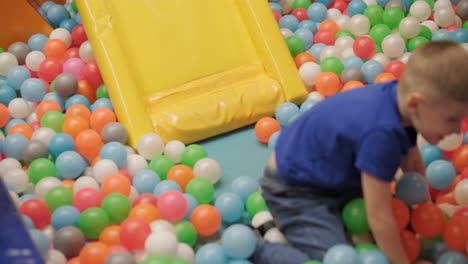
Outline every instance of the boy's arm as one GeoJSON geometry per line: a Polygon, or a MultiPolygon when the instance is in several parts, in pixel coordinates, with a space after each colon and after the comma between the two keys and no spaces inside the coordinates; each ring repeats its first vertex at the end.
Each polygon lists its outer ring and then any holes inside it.
{"type": "Polygon", "coordinates": [[[390,259],[391,263],[398,264],[409,264],[410,262],[403,247],[401,240],[400,233],[395,221],[392,209],[391,201],[392,197],[389,186],[390,184],[364,172],[362,174],[362,186],[366,208],[368,222],[372,232],[379,247],[386,256],[390,259]]]}
{"type": "Polygon", "coordinates": [[[425,176],[425,165],[423,159],[419,150],[418,146],[413,146],[415,147],[410,148],[401,163],[401,168],[404,173],[409,172],[416,172],[424,176],[425,176]]]}

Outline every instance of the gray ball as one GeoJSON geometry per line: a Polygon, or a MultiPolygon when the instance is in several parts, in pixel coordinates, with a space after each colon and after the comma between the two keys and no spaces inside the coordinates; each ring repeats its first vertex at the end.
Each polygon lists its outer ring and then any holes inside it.
{"type": "Polygon", "coordinates": [[[427,248],[426,253],[426,258],[433,263],[436,263],[440,256],[449,250],[446,244],[442,242],[435,242],[427,248]]]}
{"type": "Polygon", "coordinates": [[[128,253],[123,252],[119,252],[117,253],[111,254],[106,260],[104,264],[136,264],[136,262],[132,256],[128,253]]]}
{"type": "Polygon", "coordinates": [[[348,67],[343,70],[340,77],[342,83],[344,84],[348,82],[353,80],[363,82],[364,80],[364,76],[362,72],[359,68],[355,67],[348,67]]]}
{"type": "Polygon", "coordinates": [[[468,0],[461,0],[457,5],[457,12],[460,18],[464,20],[468,19],[468,0]]]}
{"type": "Polygon", "coordinates": [[[385,6],[385,8],[392,7],[397,7],[401,9],[405,14],[406,12],[406,6],[401,2],[403,1],[397,0],[390,0],[385,6]]]}
{"type": "Polygon", "coordinates": [[[78,84],[76,79],[73,74],[69,73],[62,73],[57,76],[53,82],[54,87],[57,94],[63,97],[67,97],[72,95],[76,92],[78,84]]]}
{"type": "Polygon", "coordinates": [[[103,128],[101,132],[101,136],[105,144],[106,143],[114,141],[119,142],[123,144],[125,144],[127,140],[127,133],[125,129],[120,123],[116,122],[113,122],[106,124],[103,128]]]}
{"type": "Polygon", "coordinates": [[[60,229],[56,232],[54,237],[53,244],[55,249],[61,252],[68,258],[72,258],[78,256],[81,250],[84,246],[86,240],[81,230],[76,227],[72,226],[68,226],[60,229]]]}
{"type": "Polygon", "coordinates": [[[29,46],[26,43],[22,42],[16,42],[14,43],[13,43],[9,46],[8,51],[8,52],[12,53],[17,59],[20,66],[21,65],[25,63],[25,59],[30,50],[29,46]]]}
{"type": "Polygon", "coordinates": [[[34,160],[38,158],[48,158],[49,154],[47,144],[46,146],[43,142],[36,140],[31,140],[23,147],[22,152],[22,160],[27,164],[31,163],[34,160]]]}

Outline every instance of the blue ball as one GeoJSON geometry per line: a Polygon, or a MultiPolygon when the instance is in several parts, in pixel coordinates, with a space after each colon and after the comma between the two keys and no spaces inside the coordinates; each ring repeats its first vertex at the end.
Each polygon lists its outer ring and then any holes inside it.
{"type": "Polygon", "coordinates": [[[466,134],[465,132],[464,140],[464,144],[468,144],[468,131],[466,134]]]}
{"type": "Polygon", "coordinates": [[[42,256],[46,258],[49,247],[49,242],[47,236],[42,232],[36,229],[29,229],[29,234],[34,244],[41,255],[42,256]]]}
{"type": "Polygon", "coordinates": [[[225,264],[227,261],[227,257],[226,257],[222,247],[218,244],[214,243],[209,243],[200,247],[197,251],[195,255],[195,259],[194,264],[225,264]]]}
{"type": "Polygon", "coordinates": [[[358,68],[360,69],[364,63],[362,59],[356,56],[352,55],[347,57],[343,60],[343,64],[344,68],[347,68],[351,67],[358,68]]]}
{"type": "Polygon", "coordinates": [[[252,230],[245,225],[241,224],[234,224],[225,229],[221,237],[222,248],[227,256],[231,258],[242,259],[246,259],[250,257],[254,253],[256,246],[257,240],[256,236],[252,230]]]}
{"type": "Polygon", "coordinates": [[[21,203],[22,203],[30,199],[38,198],[37,197],[37,195],[35,194],[24,194],[19,197],[21,203]]]}
{"type": "Polygon", "coordinates": [[[78,24],[82,24],[82,21],[81,17],[79,13],[77,13],[73,18],[78,24]]]}
{"type": "Polygon", "coordinates": [[[450,39],[460,44],[468,42],[468,30],[464,29],[465,28],[460,28],[450,33],[450,39]]]}
{"type": "Polygon", "coordinates": [[[322,5],[329,7],[332,2],[332,0],[315,0],[315,3],[319,3],[324,4],[322,5]]]}
{"type": "Polygon", "coordinates": [[[328,249],[324,256],[323,263],[324,264],[358,264],[359,262],[359,258],[357,254],[353,248],[351,246],[343,244],[338,244],[328,249]]]}
{"type": "Polygon", "coordinates": [[[435,189],[441,190],[446,189],[450,187],[454,180],[456,175],[456,171],[452,163],[445,160],[434,160],[426,169],[426,175],[428,183],[435,189]]]}
{"type": "Polygon", "coordinates": [[[23,135],[19,134],[13,134],[6,136],[6,137],[4,141],[3,151],[4,155],[8,158],[13,158],[17,160],[22,160],[22,150],[26,145],[29,141],[23,135]]]}
{"type": "Polygon", "coordinates": [[[64,205],[57,208],[53,212],[51,216],[51,225],[53,226],[54,230],[57,230],[63,227],[70,226],[74,226],[78,227],[78,221],[80,214],[79,210],[72,206],[68,205],[64,205]]]}
{"type": "Polygon", "coordinates": [[[55,2],[51,1],[45,1],[41,6],[40,8],[44,10],[46,12],[48,11],[50,7],[56,4],[55,2]]]}
{"type": "Polygon", "coordinates": [[[34,223],[32,221],[29,217],[25,215],[21,215],[23,223],[24,223],[27,229],[35,229],[34,223]]]}
{"type": "Polygon", "coordinates": [[[363,0],[353,0],[348,4],[347,9],[349,16],[353,16],[359,14],[363,14],[365,9],[366,9],[367,5],[363,0]]]}
{"type": "Polygon", "coordinates": [[[183,194],[187,202],[188,206],[187,212],[185,216],[184,215],[184,219],[189,220],[190,220],[190,217],[193,210],[198,206],[198,202],[194,196],[190,194],[186,193],[183,194]]]}
{"type": "Polygon", "coordinates": [[[22,119],[13,118],[12,120],[11,118],[5,127],[5,133],[8,134],[10,129],[15,125],[18,124],[26,124],[26,121],[22,119]]]}
{"type": "Polygon", "coordinates": [[[281,126],[286,126],[293,115],[299,113],[299,107],[293,103],[289,102],[285,102],[278,106],[275,112],[275,117],[281,126]]]}
{"type": "Polygon", "coordinates": [[[52,100],[59,104],[61,108],[61,109],[65,109],[65,99],[59,95],[55,92],[49,92],[44,96],[43,100],[52,100]]]}
{"type": "Polygon", "coordinates": [[[235,193],[241,197],[244,200],[244,204],[245,203],[250,195],[255,192],[261,189],[258,181],[255,177],[247,176],[241,176],[232,181],[231,186],[231,191],[235,193]]]}
{"type": "Polygon", "coordinates": [[[268,141],[268,148],[270,151],[274,151],[274,150],[276,146],[277,141],[280,134],[280,131],[277,131],[273,133],[270,137],[268,141]]]}
{"type": "Polygon", "coordinates": [[[61,20],[59,27],[65,29],[71,33],[76,25],[78,25],[78,23],[73,19],[69,18],[62,21],[61,20]]]}
{"type": "Polygon", "coordinates": [[[8,84],[9,85],[17,90],[20,88],[23,82],[31,77],[29,70],[22,66],[16,66],[9,69],[6,80],[8,84]]]}
{"type": "Polygon", "coordinates": [[[33,34],[28,40],[28,46],[30,47],[31,51],[37,50],[43,52],[43,48],[46,42],[49,40],[48,37],[42,34],[33,34]]]}
{"type": "Polygon", "coordinates": [[[52,24],[55,25],[59,25],[61,21],[62,21],[68,18],[69,16],[69,14],[65,7],[63,5],[55,4],[53,5],[51,5],[46,12],[47,12],[47,17],[52,24]]]}
{"type": "Polygon", "coordinates": [[[298,28],[294,33],[295,35],[301,39],[304,44],[304,49],[308,49],[312,46],[313,40],[313,34],[309,29],[303,28],[298,28]]]}
{"type": "Polygon", "coordinates": [[[303,113],[305,112],[314,106],[318,101],[313,99],[309,99],[305,101],[301,104],[300,108],[300,112],[303,113]]]}
{"type": "Polygon", "coordinates": [[[307,19],[308,20],[304,20],[299,23],[298,28],[303,28],[307,29],[313,33],[314,35],[317,31],[317,25],[316,23],[312,21],[307,19]]]}
{"type": "Polygon", "coordinates": [[[288,126],[294,122],[294,121],[300,117],[302,113],[299,111],[300,112],[296,113],[292,116],[291,117],[288,121],[286,125],[287,126],[288,126]]]}
{"type": "Polygon", "coordinates": [[[251,264],[253,263],[249,261],[244,259],[229,259],[228,262],[228,264],[251,264]]]}
{"type": "Polygon", "coordinates": [[[316,43],[315,45],[314,43],[308,51],[311,55],[313,55],[317,63],[321,62],[320,61],[320,54],[324,47],[325,49],[326,45],[322,43],[316,43]]]}
{"type": "Polygon", "coordinates": [[[132,183],[133,181],[133,186],[135,187],[139,194],[148,193],[152,193],[156,186],[160,181],[160,177],[152,170],[148,169],[143,169],[136,172],[136,173],[133,178],[132,183]]]}
{"type": "Polygon", "coordinates": [[[0,103],[6,106],[14,99],[16,98],[16,92],[14,88],[5,83],[5,84],[0,85],[0,103]]]}
{"type": "Polygon", "coordinates": [[[390,264],[390,263],[384,254],[382,254],[382,252],[378,250],[367,250],[359,254],[359,263],[362,264],[390,264]]]}
{"type": "Polygon", "coordinates": [[[327,16],[327,6],[322,3],[320,3],[316,1],[317,2],[312,3],[307,10],[307,12],[309,19],[315,22],[321,22],[325,20],[327,16]]]}
{"type": "Polygon", "coordinates": [[[91,112],[93,112],[98,109],[101,108],[107,108],[113,111],[114,111],[114,109],[111,100],[107,98],[99,98],[101,99],[97,99],[90,107],[91,112]]]}
{"type": "Polygon", "coordinates": [[[53,158],[57,158],[60,154],[66,151],[71,151],[75,150],[75,146],[73,138],[69,135],[64,133],[58,133],[51,137],[51,138],[48,145],[48,149],[53,158]]]}
{"type": "Polygon", "coordinates": [[[448,249],[447,245],[443,242],[435,242],[428,247],[426,251],[426,256],[427,260],[433,263],[437,263],[436,262],[440,257],[442,254],[448,251],[448,249]]]}
{"type": "Polygon", "coordinates": [[[32,102],[38,102],[42,100],[45,95],[46,91],[46,89],[42,81],[36,78],[29,78],[23,82],[20,88],[21,96],[26,100],[32,102]]]}
{"type": "Polygon", "coordinates": [[[452,4],[452,5],[456,5],[461,1],[459,0],[450,0],[452,4]]]}
{"type": "Polygon", "coordinates": [[[276,11],[281,14],[283,13],[283,7],[277,3],[273,2],[270,2],[269,5],[272,11],[276,11]]]}
{"type": "Polygon", "coordinates": [[[436,31],[432,34],[432,39],[433,41],[442,40],[449,40],[451,35],[449,31],[446,29],[440,29],[436,31]]]}
{"type": "Polygon", "coordinates": [[[365,81],[368,83],[374,83],[375,78],[384,71],[384,67],[380,63],[375,60],[368,60],[370,61],[366,61],[361,67],[361,70],[364,76],[365,81]]]}
{"type": "Polygon", "coordinates": [[[444,253],[443,253],[437,261],[436,264],[468,264],[468,260],[466,256],[464,254],[457,252],[452,251],[448,251],[444,253]]]}
{"type": "Polygon", "coordinates": [[[182,192],[182,190],[178,184],[174,181],[170,180],[163,180],[157,184],[153,191],[153,193],[157,198],[165,192],[171,190],[182,192]]]}
{"type": "Polygon", "coordinates": [[[444,158],[442,150],[438,146],[427,144],[424,145],[420,147],[420,152],[424,162],[426,168],[430,163],[431,163],[436,160],[440,160],[444,158]]]}
{"type": "Polygon", "coordinates": [[[243,216],[244,210],[244,202],[240,196],[233,193],[227,192],[218,196],[215,201],[214,205],[215,207],[221,215],[222,220],[226,223],[232,223],[238,221],[243,216]]]}
{"type": "Polygon", "coordinates": [[[294,32],[297,28],[299,23],[298,19],[295,16],[291,15],[285,15],[281,17],[279,21],[279,27],[282,28],[287,28],[294,32]]]}
{"type": "Polygon", "coordinates": [[[428,195],[428,188],[427,183],[424,177],[418,173],[412,172],[408,172],[401,176],[401,178],[396,182],[395,191],[396,197],[402,201],[409,206],[411,206],[425,202],[428,195]]]}
{"type": "Polygon", "coordinates": [[[3,154],[4,142],[4,136],[0,134],[0,155],[3,154]]]}
{"type": "Polygon", "coordinates": [[[377,4],[381,6],[381,7],[385,7],[386,5],[390,0],[376,0],[377,4]]]}
{"type": "Polygon", "coordinates": [[[100,158],[103,159],[108,159],[114,161],[116,165],[120,168],[122,168],[126,165],[127,161],[127,154],[125,146],[122,143],[113,141],[114,142],[109,142],[103,145],[103,146],[100,151],[100,158]]]}
{"type": "Polygon", "coordinates": [[[73,95],[66,100],[65,107],[66,110],[72,106],[78,104],[86,106],[88,108],[90,107],[90,103],[88,99],[84,96],[79,94],[74,94],[76,95],[73,95]]]}
{"type": "Polygon", "coordinates": [[[74,179],[80,176],[88,165],[85,159],[81,155],[74,151],[65,151],[60,154],[57,158],[55,163],[57,171],[57,176],[63,179],[74,179]]]}

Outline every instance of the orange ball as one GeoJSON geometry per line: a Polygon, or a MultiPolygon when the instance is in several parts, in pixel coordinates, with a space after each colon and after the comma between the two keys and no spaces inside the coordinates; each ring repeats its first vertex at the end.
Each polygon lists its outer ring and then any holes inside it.
{"type": "Polygon", "coordinates": [[[346,83],[343,87],[341,91],[343,92],[346,91],[359,88],[364,86],[364,84],[362,82],[354,80],[350,81],[346,82],[346,83]]]}
{"type": "Polygon", "coordinates": [[[24,124],[17,124],[13,126],[12,126],[8,132],[8,135],[16,134],[20,134],[22,135],[29,140],[30,140],[33,133],[34,132],[32,127],[30,125],[24,124]]]}
{"type": "Polygon", "coordinates": [[[150,223],[161,218],[160,214],[158,210],[154,205],[147,203],[141,203],[132,208],[129,214],[129,218],[138,219],[142,220],[148,223],[150,223]]]}
{"type": "Polygon", "coordinates": [[[118,245],[120,245],[120,225],[112,225],[107,227],[103,230],[99,236],[99,242],[101,242],[109,246],[118,245]]]}
{"type": "Polygon", "coordinates": [[[331,96],[339,92],[342,86],[341,82],[339,78],[335,73],[331,72],[321,72],[316,78],[316,84],[315,86],[317,91],[325,97],[331,96]]]}
{"type": "Polygon", "coordinates": [[[78,85],[77,87],[76,94],[79,94],[84,96],[89,100],[90,104],[94,103],[96,99],[96,91],[97,89],[91,86],[87,80],[80,80],[79,82],[78,80],[78,85]]]}
{"type": "Polygon", "coordinates": [[[36,115],[39,121],[40,120],[41,120],[43,115],[48,112],[51,111],[56,111],[61,113],[62,111],[61,106],[56,102],[52,100],[44,100],[37,105],[35,111],[36,111],[36,115]]]}
{"type": "Polygon", "coordinates": [[[87,120],[80,116],[73,116],[65,119],[63,124],[62,127],[62,132],[67,134],[71,136],[72,138],[76,138],[79,133],[85,130],[89,129],[89,124],[87,120]]]}
{"type": "Polygon", "coordinates": [[[117,173],[118,174],[113,174],[106,177],[103,182],[101,188],[101,192],[103,196],[107,196],[108,194],[117,192],[127,196],[130,194],[131,186],[129,179],[125,176],[121,174],[117,173]]]}
{"type": "Polygon", "coordinates": [[[90,110],[84,105],[80,104],[76,104],[71,106],[66,110],[65,117],[68,118],[74,116],[80,116],[84,118],[87,122],[89,122],[91,114],[90,110]]]}
{"type": "Polygon", "coordinates": [[[109,123],[114,122],[116,121],[116,117],[114,113],[114,112],[109,109],[105,108],[101,108],[96,110],[91,114],[90,120],[90,124],[93,129],[100,134],[104,126],[109,123]]]}
{"type": "Polygon", "coordinates": [[[336,35],[340,29],[340,28],[337,24],[337,23],[330,19],[326,19],[320,23],[318,27],[318,31],[322,31],[327,30],[333,32],[334,35],[336,35]]]}
{"type": "Polygon", "coordinates": [[[192,169],[188,166],[181,164],[179,164],[174,166],[168,171],[167,176],[167,180],[171,180],[176,182],[181,188],[184,193],[185,191],[186,185],[187,185],[189,181],[193,179],[195,175],[192,169]]]}
{"type": "Polygon", "coordinates": [[[10,119],[10,116],[8,108],[5,105],[1,104],[0,105],[0,128],[4,128],[2,127],[6,126],[10,119]]]}
{"type": "Polygon", "coordinates": [[[104,264],[107,258],[111,253],[111,250],[109,246],[101,242],[92,242],[84,246],[79,255],[79,262],[83,264],[85,263],[88,264],[104,264]]]}
{"type": "Polygon", "coordinates": [[[316,61],[314,57],[314,56],[307,52],[301,52],[303,53],[299,53],[294,59],[296,66],[299,69],[304,63],[309,62],[314,62],[316,61]]]}
{"type": "Polygon", "coordinates": [[[75,257],[71,259],[66,263],[69,264],[80,264],[80,262],[79,257],[75,257]]]}
{"type": "Polygon", "coordinates": [[[264,117],[257,121],[257,122],[254,129],[257,137],[259,141],[265,144],[267,144],[269,139],[271,136],[273,134],[281,129],[279,122],[275,119],[271,117],[264,117]]]}
{"type": "Polygon", "coordinates": [[[396,78],[393,74],[384,72],[376,76],[374,83],[390,82],[391,81],[396,80],[396,78]]]}
{"type": "Polygon", "coordinates": [[[76,136],[75,141],[75,146],[78,153],[90,161],[99,155],[103,142],[101,136],[95,130],[87,129],[82,131],[76,136]]]}
{"type": "Polygon", "coordinates": [[[468,168],[468,145],[464,145],[458,149],[457,150],[454,154],[452,160],[453,164],[457,171],[462,171],[466,168],[468,168]]]}
{"type": "Polygon", "coordinates": [[[44,45],[43,49],[44,53],[47,58],[52,58],[63,59],[65,54],[67,50],[67,46],[63,40],[59,39],[49,39],[44,45]]]}
{"type": "Polygon", "coordinates": [[[213,205],[204,204],[197,207],[192,211],[190,219],[192,224],[199,235],[204,236],[209,236],[215,234],[221,224],[221,215],[213,205]]]}
{"type": "Polygon", "coordinates": [[[73,191],[73,187],[75,182],[73,179],[65,179],[67,180],[62,180],[62,185],[72,191],[73,191]]]}

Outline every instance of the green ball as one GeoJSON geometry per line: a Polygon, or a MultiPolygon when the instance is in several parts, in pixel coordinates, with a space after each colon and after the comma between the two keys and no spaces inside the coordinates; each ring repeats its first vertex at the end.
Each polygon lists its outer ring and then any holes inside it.
{"type": "Polygon", "coordinates": [[[374,41],[376,45],[377,46],[381,46],[382,42],[384,38],[392,33],[391,29],[387,25],[383,24],[373,26],[370,30],[369,35],[374,41]]]}
{"type": "Polygon", "coordinates": [[[246,207],[247,211],[252,218],[255,214],[256,214],[261,211],[267,211],[269,210],[267,205],[260,191],[259,191],[252,193],[248,198],[246,203],[246,207]]]}
{"type": "Polygon", "coordinates": [[[79,227],[85,236],[90,239],[97,239],[102,231],[108,226],[110,225],[109,217],[105,211],[101,208],[91,207],[82,212],[78,219],[78,223],[79,227]]]}
{"type": "Polygon", "coordinates": [[[63,186],[56,186],[48,191],[45,197],[45,201],[50,211],[50,212],[54,212],[58,207],[65,205],[70,205],[72,204],[73,196],[73,192],[69,189],[63,186]]]}
{"type": "Polygon", "coordinates": [[[343,220],[346,227],[351,233],[356,234],[361,234],[370,230],[368,225],[365,204],[363,198],[356,198],[347,203],[343,210],[342,215],[343,220]]]}
{"type": "Polygon", "coordinates": [[[355,36],[351,33],[352,32],[346,29],[342,29],[340,30],[336,33],[335,38],[337,39],[342,36],[348,36],[354,39],[355,39],[355,36]]]}
{"type": "Polygon", "coordinates": [[[56,177],[57,173],[55,164],[50,160],[45,158],[39,158],[34,160],[33,160],[29,166],[28,171],[28,175],[30,180],[33,184],[37,184],[40,180],[46,177],[50,177],[51,176],[56,177]]]}
{"type": "Polygon", "coordinates": [[[384,10],[380,5],[375,4],[367,7],[366,8],[364,11],[364,15],[369,19],[371,27],[372,26],[377,25],[382,23],[384,10]]]}
{"type": "Polygon", "coordinates": [[[172,260],[171,264],[188,264],[190,263],[185,260],[179,259],[175,259],[173,260],[172,260]]]}
{"type": "Polygon", "coordinates": [[[61,133],[62,131],[62,127],[65,119],[65,115],[64,114],[57,111],[47,111],[42,117],[40,121],[41,128],[42,127],[47,127],[52,129],[57,133],[61,133]]]}
{"type": "Polygon", "coordinates": [[[356,252],[359,254],[366,251],[371,250],[378,250],[378,248],[375,244],[369,243],[360,243],[362,244],[358,244],[355,248],[356,252]]]}
{"type": "Polygon", "coordinates": [[[153,256],[151,255],[147,257],[146,258],[144,261],[138,263],[141,264],[172,264],[172,260],[168,257],[164,256],[153,256]]]}
{"type": "Polygon", "coordinates": [[[208,156],[206,151],[201,145],[195,144],[190,144],[183,150],[181,158],[181,163],[188,166],[192,168],[194,167],[197,161],[208,156]]]}
{"type": "Polygon", "coordinates": [[[76,0],[73,0],[71,3],[71,7],[74,12],[77,13],[78,11],[77,5],[76,4],[76,0]]]}
{"type": "Polygon", "coordinates": [[[101,204],[101,208],[106,212],[108,216],[110,221],[118,224],[124,221],[128,216],[131,210],[131,203],[129,199],[124,195],[120,193],[111,193],[104,198],[101,204]]]}
{"type": "Polygon", "coordinates": [[[198,204],[208,204],[212,202],[214,198],[214,187],[213,185],[208,179],[199,177],[196,177],[189,181],[189,182],[186,186],[186,193],[193,195],[198,202],[198,204]]]}
{"type": "Polygon", "coordinates": [[[188,244],[189,246],[194,247],[196,243],[197,239],[197,234],[195,229],[191,222],[184,220],[183,221],[177,222],[175,225],[176,234],[179,242],[188,244]]]}
{"type": "Polygon", "coordinates": [[[421,36],[417,36],[412,39],[411,39],[407,45],[408,51],[410,52],[414,51],[414,50],[428,42],[430,41],[426,38],[421,36]]]}
{"type": "Polygon", "coordinates": [[[159,176],[160,180],[164,180],[167,178],[167,174],[168,172],[175,164],[170,158],[164,155],[160,155],[153,158],[148,166],[148,168],[152,170],[159,176]]]}
{"type": "Polygon", "coordinates": [[[294,35],[293,35],[286,38],[286,43],[292,56],[295,57],[300,53],[304,51],[304,44],[302,40],[298,37],[294,35]]]}
{"type": "Polygon", "coordinates": [[[3,53],[4,52],[3,48],[0,47],[0,53],[3,53]]]}
{"type": "Polygon", "coordinates": [[[109,97],[106,86],[105,84],[102,84],[97,88],[96,93],[96,98],[98,99],[105,98],[109,98],[109,97]]]}
{"type": "Polygon", "coordinates": [[[418,36],[421,36],[429,40],[432,40],[432,31],[425,25],[421,25],[421,30],[418,36]]]}
{"type": "Polygon", "coordinates": [[[293,8],[291,9],[301,8],[308,9],[311,4],[311,1],[309,0],[294,0],[294,1],[291,7],[293,8]]]}
{"type": "Polygon", "coordinates": [[[343,64],[340,59],[339,59],[335,57],[328,57],[324,59],[323,59],[320,64],[321,70],[323,72],[332,72],[340,76],[344,68],[343,64]]]}
{"type": "Polygon", "coordinates": [[[435,1],[436,0],[425,0],[429,5],[431,8],[432,11],[434,9],[435,1]]]}
{"type": "Polygon", "coordinates": [[[468,20],[466,21],[462,24],[462,28],[467,29],[468,29],[468,20]]]}
{"type": "Polygon", "coordinates": [[[303,264],[322,264],[322,262],[318,261],[308,261],[303,264]]]}
{"type": "Polygon", "coordinates": [[[56,91],[55,88],[54,82],[52,82],[49,86],[50,93],[51,92],[55,92],[56,91]]]}
{"type": "Polygon", "coordinates": [[[403,11],[400,7],[390,6],[392,7],[387,7],[384,11],[382,17],[384,24],[391,28],[396,28],[399,26],[400,22],[405,16],[403,11]]]}

